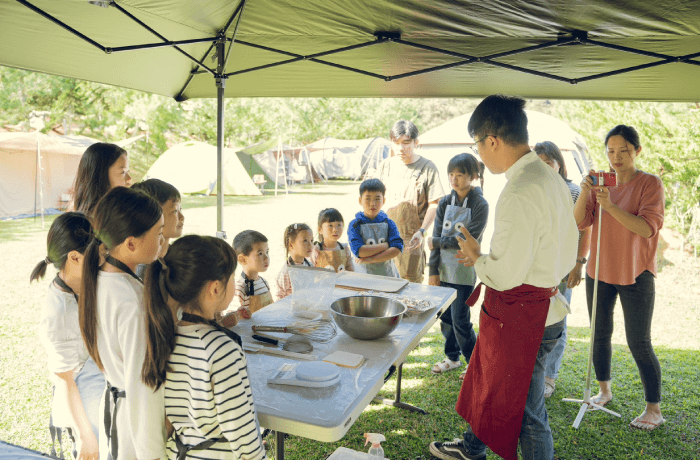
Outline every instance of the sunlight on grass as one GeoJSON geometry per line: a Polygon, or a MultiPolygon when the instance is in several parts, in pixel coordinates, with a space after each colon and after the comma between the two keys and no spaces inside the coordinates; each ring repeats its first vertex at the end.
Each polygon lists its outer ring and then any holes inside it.
{"type": "Polygon", "coordinates": [[[430,356],[435,353],[435,350],[433,350],[433,347],[427,346],[421,346],[413,351],[411,354],[413,356],[430,356]]]}
{"type": "Polygon", "coordinates": [[[417,362],[415,363],[404,363],[403,368],[404,370],[413,369],[426,369],[430,367],[430,364],[425,362],[417,362]]]}
{"type": "Polygon", "coordinates": [[[384,411],[394,407],[384,404],[375,403],[368,406],[367,406],[363,412],[363,413],[384,411]]]}

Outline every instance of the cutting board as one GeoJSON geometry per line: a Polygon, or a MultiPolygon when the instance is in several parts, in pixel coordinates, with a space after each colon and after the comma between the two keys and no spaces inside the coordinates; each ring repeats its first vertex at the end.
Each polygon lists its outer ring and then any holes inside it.
{"type": "Polygon", "coordinates": [[[407,285],[409,281],[404,279],[399,278],[344,271],[337,276],[336,281],[336,287],[359,291],[364,291],[371,290],[385,292],[397,292],[407,285]]]}

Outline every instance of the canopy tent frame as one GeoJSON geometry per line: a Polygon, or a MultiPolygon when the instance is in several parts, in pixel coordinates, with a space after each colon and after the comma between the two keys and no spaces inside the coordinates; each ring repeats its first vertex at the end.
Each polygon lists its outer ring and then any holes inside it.
{"type": "Polygon", "coordinates": [[[174,41],[166,38],[112,0],[97,2],[106,6],[112,5],[139,25],[159,38],[162,42],[116,47],[105,47],[62,21],[25,0],[15,0],[19,3],[34,11],[107,54],[126,51],[145,50],[166,47],[172,47],[197,65],[175,99],[180,102],[186,100],[184,93],[194,76],[201,73],[209,73],[217,80],[217,88],[225,79],[239,75],[303,61],[308,61],[383,80],[387,82],[466,65],[481,63],[574,85],[589,81],[674,63],[681,63],[700,66],[700,61],[693,60],[700,56],[700,52],[676,56],[647,51],[641,49],[612,44],[588,38],[588,31],[576,30],[560,33],[556,40],[548,41],[540,44],[483,56],[474,56],[404,40],[399,32],[387,31],[378,31],[374,33],[375,40],[308,55],[299,54],[241,40],[235,41],[235,35],[240,23],[246,0],[241,0],[223,29],[214,37],[205,37],[194,39],[174,41]],[[606,48],[656,59],[657,61],[577,78],[570,78],[497,61],[496,59],[566,45],[587,45],[606,48]],[[319,58],[384,43],[395,43],[462,59],[457,62],[441,65],[395,75],[384,75],[357,68],[326,61],[319,58]],[[289,59],[227,73],[224,72],[234,43],[291,57],[289,59]],[[181,49],[179,45],[198,43],[213,42],[200,61],[181,49]],[[209,68],[203,61],[215,49],[218,64],[216,70],[209,68]],[[238,17],[233,37],[229,39],[225,36],[236,17],[238,17]],[[219,50],[220,46],[225,46],[228,41],[229,48],[222,62],[219,50]]]}

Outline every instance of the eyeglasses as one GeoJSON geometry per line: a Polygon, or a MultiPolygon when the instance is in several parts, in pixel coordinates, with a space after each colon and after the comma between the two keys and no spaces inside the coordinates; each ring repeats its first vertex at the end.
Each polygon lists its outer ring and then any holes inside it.
{"type": "Polygon", "coordinates": [[[490,134],[485,134],[481,139],[477,140],[475,138],[475,143],[472,149],[478,156],[479,154],[479,144],[485,140],[486,138],[491,137],[497,138],[498,136],[490,134]]]}

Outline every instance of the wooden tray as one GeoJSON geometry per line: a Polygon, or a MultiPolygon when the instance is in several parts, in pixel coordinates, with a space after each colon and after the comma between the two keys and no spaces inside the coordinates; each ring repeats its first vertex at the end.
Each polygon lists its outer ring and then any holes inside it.
{"type": "Polygon", "coordinates": [[[336,277],[336,287],[358,291],[364,291],[371,290],[385,292],[397,292],[406,286],[409,281],[404,279],[377,275],[374,275],[344,271],[336,277]]]}

